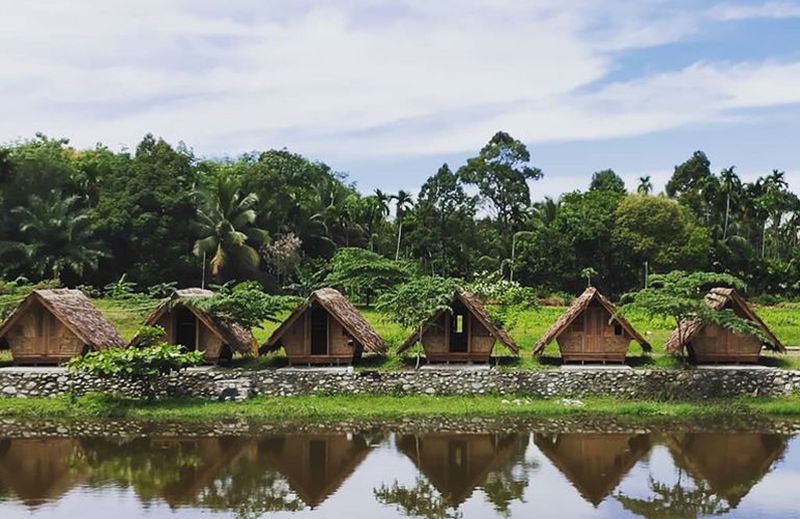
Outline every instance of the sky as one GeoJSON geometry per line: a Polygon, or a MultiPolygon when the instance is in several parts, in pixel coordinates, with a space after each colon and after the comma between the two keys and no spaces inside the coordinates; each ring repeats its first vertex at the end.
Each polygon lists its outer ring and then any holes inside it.
{"type": "Polygon", "coordinates": [[[534,199],[588,186],[592,172],[612,167],[634,190],[639,176],[650,175],[658,191],[674,169],[697,149],[707,152],[714,171],[733,165],[743,178],[752,179],[776,169],[784,170],[795,192],[800,190],[800,0],[527,0],[242,0],[220,1],[186,0],[42,0],[18,3],[5,0],[0,18],[0,143],[32,137],[36,132],[70,139],[73,146],[90,147],[99,141],[114,149],[133,148],[148,131],[173,143],[183,141],[201,157],[233,157],[245,151],[286,148],[347,173],[362,192],[414,190],[445,161],[454,169],[476,154],[498,129],[528,144],[533,164],[542,169],[545,177],[531,185],[534,199]]]}

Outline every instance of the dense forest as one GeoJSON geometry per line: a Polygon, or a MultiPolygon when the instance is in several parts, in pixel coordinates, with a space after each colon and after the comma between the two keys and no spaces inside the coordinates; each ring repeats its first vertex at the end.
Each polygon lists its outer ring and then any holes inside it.
{"type": "Polygon", "coordinates": [[[360,193],[343,172],[283,149],[248,153],[233,159],[201,159],[183,144],[176,146],[147,134],[134,150],[114,151],[100,144],[91,149],[76,149],[66,140],[40,136],[0,147],[0,277],[32,283],[53,280],[67,286],[102,287],[123,278],[141,290],[171,282],[183,287],[212,282],[255,280],[272,293],[303,294],[319,284],[333,284],[368,299],[383,287],[419,273],[470,280],[494,276],[513,280],[542,292],[578,292],[590,276],[592,283],[614,295],[643,286],[646,273],[663,273],[678,269],[724,272],[744,280],[751,295],[794,297],[800,293],[800,199],[788,189],[785,172],[774,170],[751,182],[742,181],[732,166],[715,173],[707,156],[699,151],[677,166],[663,193],[656,194],[648,176],[628,187],[612,169],[595,172],[586,188],[534,201],[536,181],[548,172],[539,171],[525,144],[500,131],[474,157],[459,165],[444,164],[421,185],[418,193],[360,193]]]}

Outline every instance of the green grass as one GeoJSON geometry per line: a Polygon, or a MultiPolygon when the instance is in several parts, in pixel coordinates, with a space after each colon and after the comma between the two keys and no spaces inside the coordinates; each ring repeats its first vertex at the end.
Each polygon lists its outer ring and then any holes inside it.
{"type": "MultiPolygon", "coordinates": [[[[504,369],[544,369],[558,365],[559,353],[557,345],[553,343],[547,347],[541,360],[531,359],[533,345],[565,310],[565,307],[544,306],[522,312],[510,334],[520,347],[520,359],[504,359],[500,362],[504,369]]],[[[633,313],[629,318],[632,324],[653,346],[652,359],[636,359],[641,350],[634,344],[631,349],[632,365],[639,367],[675,367],[675,361],[667,356],[663,346],[676,323],[671,319],[651,319],[640,313],[633,313]]],[[[407,338],[411,331],[392,322],[371,307],[358,308],[389,345],[389,359],[368,361],[362,369],[401,369],[414,364],[414,352],[410,351],[408,357],[397,357],[395,353],[398,346],[407,338]]],[[[158,302],[123,301],[108,299],[94,299],[94,303],[111,321],[126,339],[131,339],[141,323],[158,302]]],[[[775,306],[756,306],[755,310],[785,345],[800,346],[800,303],[787,303],[775,306]]],[[[765,364],[800,370],[800,355],[790,355],[778,357],[767,355],[764,360],[765,364]]],[[[281,366],[285,361],[283,352],[278,352],[273,359],[265,360],[242,361],[242,365],[256,369],[260,367],[281,366]]],[[[253,330],[257,343],[262,345],[280,323],[266,322],[253,330]]],[[[502,346],[496,349],[496,356],[509,357],[509,352],[502,346]]],[[[288,311],[278,316],[280,320],[290,315],[288,311]]],[[[4,362],[4,352],[0,352],[0,363],[4,362]]]]}
{"type": "Polygon", "coordinates": [[[403,419],[418,417],[551,417],[583,415],[601,415],[648,419],[738,416],[771,416],[800,417],[800,396],[776,399],[761,399],[745,398],[714,401],[689,401],[673,402],[637,401],[608,398],[591,398],[583,400],[581,405],[559,399],[547,400],[493,396],[452,397],[355,395],[341,396],[263,397],[240,402],[215,402],[181,399],[150,403],[101,395],[91,395],[72,399],[65,397],[50,399],[0,399],[0,417],[80,419],[97,418],[123,418],[160,421],[195,421],[212,419],[243,418],[266,421],[287,420],[403,419]]]}

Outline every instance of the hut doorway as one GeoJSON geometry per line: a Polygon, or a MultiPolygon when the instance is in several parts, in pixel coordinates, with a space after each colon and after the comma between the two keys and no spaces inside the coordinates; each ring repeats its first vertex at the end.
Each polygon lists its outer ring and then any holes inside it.
{"type": "Polygon", "coordinates": [[[450,317],[449,344],[450,352],[465,353],[468,351],[468,327],[469,315],[466,308],[463,304],[458,304],[453,306],[453,311],[450,317]]]}
{"type": "Polygon", "coordinates": [[[184,306],[178,306],[175,312],[175,340],[176,344],[182,346],[188,351],[195,351],[197,348],[197,319],[193,312],[184,306]]]}
{"type": "Polygon", "coordinates": [[[318,305],[313,305],[311,312],[311,355],[328,355],[328,314],[325,309],[318,305]]]}

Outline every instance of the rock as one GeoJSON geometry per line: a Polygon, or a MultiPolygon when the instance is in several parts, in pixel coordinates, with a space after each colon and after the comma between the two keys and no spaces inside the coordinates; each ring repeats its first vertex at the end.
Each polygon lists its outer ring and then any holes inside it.
{"type": "Polygon", "coordinates": [[[2,390],[2,394],[9,396],[13,396],[17,394],[18,392],[15,386],[5,386],[2,390]]]}

